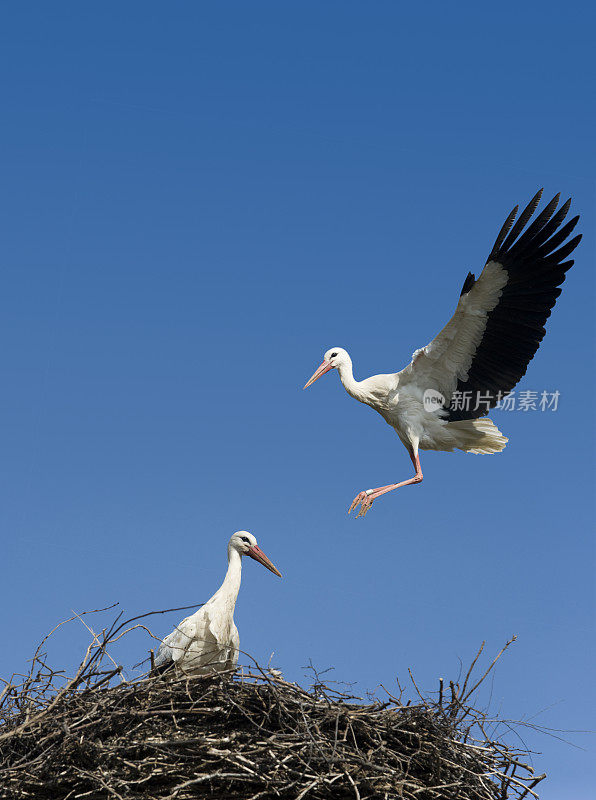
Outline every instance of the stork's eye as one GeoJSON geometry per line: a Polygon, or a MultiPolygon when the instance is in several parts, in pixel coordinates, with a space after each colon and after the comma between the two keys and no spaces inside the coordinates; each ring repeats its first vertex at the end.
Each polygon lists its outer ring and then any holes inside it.
{"type": "Polygon", "coordinates": [[[242,541],[247,543],[250,544],[250,540],[245,536],[241,536],[243,537],[240,537],[242,541]]]}
{"type": "Polygon", "coordinates": [[[338,354],[339,353],[335,352],[331,354],[331,358],[333,358],[337,356],[338,354]]]}

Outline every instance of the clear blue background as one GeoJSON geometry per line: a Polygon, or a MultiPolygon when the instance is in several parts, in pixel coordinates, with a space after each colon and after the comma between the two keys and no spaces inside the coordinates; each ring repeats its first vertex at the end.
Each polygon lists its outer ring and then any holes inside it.
{"type": "MultiPolygon", "coordinates": [[[[225,542],[235,529],[248,528],[284,573],[282,582],[253,563],[247,564],[236,616],[243,647],[263,662],[272,658],[289,679],[302,680],[307,660],[364,689],[406,681],[409,666],[422,687],[435,690],[439,676],[454,677],[484,639],[491,657],[512,633],[520,637],[495,673],[493,710],[564,730],[594,727],[593,344],[595,165],[593,6],[587,3],[429,3],[413,8],[397,2],[3,3],[0,15],[1,101],[1,454],[3,562],[0,675],[23,669],[40,637],[70,613],[119,601],[128,615],[206,600],[225,571],[225,542]],[[402,444],[380,418],[345,395],[334,373],[303,393],[301,388],[330,345],[350,350],[358,377],[400,369],[449,319],[467,270],[479,270],[508,211],[541,187],[573,197],[584,238],[538,354],[520,388],[562,392],[558,412],[497,412],[492,416],[511,442],[499,457],[424,453],[424,484],[382,499],[364,521],[345,514],[357,490],[409,477],[412,467],[402,444]]],[[[593,736],[561,733],[585,751],[526,729],[537,770],[550,772],[541,796],[547,800],[588,800],[594,788],[588,773],[593,736]]],[[[89,639],[78,622],[63,630],[50,652],[56,666],[74,663],[89,639]]],[[[146,635],[134,634],[117,655],[130,667],[151,644],[146,635]]],[[[152,619],[153,630],[165,635],[181,613],[152,619]]]]}

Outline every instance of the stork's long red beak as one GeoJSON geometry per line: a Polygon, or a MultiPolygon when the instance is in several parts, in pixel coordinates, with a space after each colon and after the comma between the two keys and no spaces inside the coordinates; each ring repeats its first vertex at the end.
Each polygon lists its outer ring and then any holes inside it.
{"type": "Polygon", "coordinates": [[[304,389],[308,388],[311,385],[319,378],[332,368],[331,362],[323,360],[323,361],[312,376],[308,381],[303,388],[304,389]]]}
{"type": "Polygon", "coordinates": [[[282,575],[279,571],[271,561],[258,546],[259,545],[255,545],[246,552],[249,556],[260,563],[273,573],[282,578],[282,575]]]}

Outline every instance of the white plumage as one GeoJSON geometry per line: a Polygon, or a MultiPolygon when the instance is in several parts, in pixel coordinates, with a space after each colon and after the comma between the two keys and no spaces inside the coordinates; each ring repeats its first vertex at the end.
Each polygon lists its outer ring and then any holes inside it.
{"type": "Polygon", "coordinates": [[[179,671],[189,675],[202,675],[235,668],[239,654],[239,635],[234,620],[234,611],[241,581],[242,558],[245,554],[258,561],[281,578],[281,574],[259,547],[256,538],[248,531],[240,531],[233,534],[228,543],[228,569],[222,585],[214,595],[192,615],[183,619],[161,643],[155,658],[154,668],[165,669],[173,664],[179,671]]]}
{"type": "Polygon", "coordinates": [[[354,380],[351,358],[345,349],[337,347],[327,350],[321,364],[307,383],[305,389],[331,369],[336,369],[348,394],[377,411],[396,432],[408,450],[416,472],[411,479],[361,492],[353,499],[349,512],[360,505],[358,516],[364,516],[378,497],[397,488],[422,482],[419,449],[450,451],[457,449],[476,454],[500,453],[508,441],[485,415],[521,380],[545,333],[544,325],[561,291],[560,287],[573,261],[564,261],[581,240],[581,235],[565,241],[577,223],[578,215],[560,228],[570,206],[570,199],[557,211],[558,194],[526,229],[541,199],[541,189],[524,210],[515,224],[518,206],[512,211],[502,228],[478,280],[470,272],[464,283],[456,310],[449,322],[426,347],[416,350],[409,365],[399,372],[372,376],[362,381],[354,380]]]}

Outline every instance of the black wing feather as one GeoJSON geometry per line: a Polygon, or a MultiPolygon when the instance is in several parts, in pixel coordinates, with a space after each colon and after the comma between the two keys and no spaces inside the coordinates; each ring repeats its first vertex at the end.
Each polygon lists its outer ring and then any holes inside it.
{"type": "Polygon", "coordinates": [[[540,201],[544,189],[540,189],[528,204],[518,219],[500,248],[499,253],[506,252],[517,238],[536,209],[540,201]]]}
{"type": "MultiPolygon", "coordinates": [[[[494,309],[488,313],[485,331],[474,355],[466,381],[459,380],[455,391],[472,400],[467,408],[447,409],[446,421],[474,419],[485,415],[505,395],[512,390],[525,373],[545,334],[544,326],[561,291],[560,286],[565,281],[565,274],[574,262],[566,259],[581,240],[581,234],[566,242],[578,221],[579,215],[560,227],[569,210],[571,199],[556,211],[560,195],[555,196],[528,227],[524,230],[537,208],[542,194],[542,188],[532,199],[514,224],[517,207],[509,215],[499,234],[488,259],[501,265],[508,274],[508,280],[494,309]]],[[[472,289],[475,281],[469,283],[471,272],[464,284],[462,294],[472,289]]]]}
{"type": "Polygon", "coordinates": [[[470,291],[473,286],[475,282],[475,275],[471,272],[469,272],[464,282],[460,295],[461,296],[465,294],[470,291]]]}
{"type": "Polygon", "coordinates": [[[537,253],[540,258],[545,257],[557,248],[569,235],[573,230],[579,220],[579,216],[577,216],[568,222],[540,248],[537,253]]]}
{"type": "Polygon", "coordinates": [[[528,227],[525,231],[519,238],[517,243],[520,253],[525,251],[526,247],[531,245],[532,241],[552,217],[558,205],[560,194],[558,193],[547,205],[534,221],[528,227]]]}
{"type": "Polygon", "coordinates": [[[514,221],[520,206],[516,205],[507,218],[498,235],[488,260],[493,260],[494,255],[498,252],[514,221]]]}

